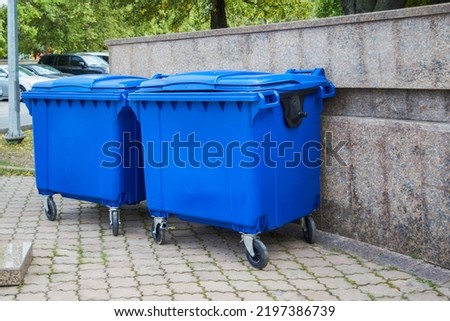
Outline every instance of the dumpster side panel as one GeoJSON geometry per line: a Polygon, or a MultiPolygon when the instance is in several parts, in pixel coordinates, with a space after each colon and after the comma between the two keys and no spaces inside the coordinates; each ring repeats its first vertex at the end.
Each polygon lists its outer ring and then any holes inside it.
{"type": "Polygon", "coordinates": [[[133,102],[138,105],[142,130],[146,170],[147,204],[152,215],[163,216],[172,213],[186,220],[227,228],[237,231],[252,234],[273,229],[309,214],[319,205],[320,193],[319,183],[320,167],[320,122],[321,100],[311,93],[305,100],[305,111],[309,114],[298,128],[287,128],[283,121],[283,111],[281,106],[260,110],[255,116],[253,112],[260,102],[237,102],[199,101],[160,101],[154,100],[133,102]],[[305,143],[308,149],[309,161],[305,165],[305,143]]]}
{"type": "MultiPolygon", "coordinates": [[[[101,147],[106,142],[122,143],[122,133],[118,128],[130,129],[136,126],[136,120],[131,113],[126,117],[118,117],[117,112],[122,105],[121,101],[91,100],[79,100],[73,99],[33,99],[33,124],[35,140],[36,183],[40,194],[47,195],[59,193],[63,196],[83,200],[90,201],[109,206],[118,206],[122,204],[133,204],[144,198],[144,188],[138,188],[128,189],[124,171],[121,170],[121,162],[117,167],[105,168],[102,163],[106,158],[101,147]]],[[[120,147],[119,153],[123,152],[123,147],[120,147]]]]}

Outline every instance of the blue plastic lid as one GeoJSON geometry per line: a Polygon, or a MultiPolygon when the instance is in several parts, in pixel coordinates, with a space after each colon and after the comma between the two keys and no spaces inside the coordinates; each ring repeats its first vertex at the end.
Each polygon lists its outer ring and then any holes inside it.
{"type": "Polygon", "coordinates": [[[152,79],[142,82],[139,87],[141,92],[156,91],[162,92],[169,91],[224,91],[247,92],[252,91],[271,90],[288,91],[292,90],[313,89],[328,83],[322,68],[318,68],[313,70],[298,70],[290,69],[286,73],[280,74],[252,71],[226,70],[218,70],[191,72],[165,76],[167,75],[156,74],[152,79]]]}
{"type": "Polygon", "coordinates": [[[37,83],[33,86],[31,91],[42,91],[75,92],[86,92],[99,90],[103,91],[107,90],[108,91],[120,92],[125,90],[136,89],[143,81],[148,80],[148,78],[124,75],[102,74],[84,74],[86,75],[72,76],[37,83]]]}

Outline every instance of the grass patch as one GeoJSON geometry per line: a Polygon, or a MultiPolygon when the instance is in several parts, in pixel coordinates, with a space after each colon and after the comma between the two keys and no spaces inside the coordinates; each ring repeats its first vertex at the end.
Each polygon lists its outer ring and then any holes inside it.
{"type": "Polygon", "coordinates": [[[25,137],[23,141],[19,143],[15,143],[7,142],[2,135],[0,141],[0,175],[9,176],[17,175],[26,176],[33,176],[34,161],[33,140],[32,130],[26,130],[23,132],[25,137]]]}

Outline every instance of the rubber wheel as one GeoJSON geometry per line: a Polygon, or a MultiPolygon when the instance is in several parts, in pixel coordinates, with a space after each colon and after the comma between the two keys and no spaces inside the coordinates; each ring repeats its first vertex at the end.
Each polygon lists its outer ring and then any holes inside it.
{"type": "Polygon", "coordinates": [[[315,243],[316,237],[316,226],[314,221],[312,217],[311,216],[307,216],[303,219],[305,220],[305,225],[303,228],[303,235],[304,239],[307,243],[311,244],[315,243]]]}
{"type": "Polygon", "coordinates": [[[254,256],[251,256],[249,252],[247,251],[246,250],[246,255],[249,262],[254,268],[258,269],[262,269],[267,266],[269,259],[269,255],[266,247],[263,242],[262,243],[259,239],[255,239],[254,238],[253,243],[254,256]]]}
{"type": "Polygon", "coordinates": [[[112,227],[113,235],[116,236],[119,234],[119,216],[117,211],[113,211],[112,214],[112,227]]]}
{"type": "Polygon", "coordinates": [[[45,212],[46,216],[47,216],[48,220],[53,221],[56,219],[57,215],[57,208],[55,203],[52,197],[51,196],[47,198],[47,202],[48,210],[44,208],[45,212]]]}
{"type": "Polygon", "coordinates": [[[164,244],[166,239],[166,230],[161,228],[161,224],[159,223],[158,222],[155,228],[155,221],[153,221],[152,224],[152,236],[155,242],[159,245],[164,244]]]}

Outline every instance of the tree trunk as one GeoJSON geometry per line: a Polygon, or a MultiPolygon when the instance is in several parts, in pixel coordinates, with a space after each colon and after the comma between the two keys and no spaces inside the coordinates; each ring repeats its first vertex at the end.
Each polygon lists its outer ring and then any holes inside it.
{"type": "Polygon", "coordinates": [[[389,10],[404,8],[406,3],[406,1],[404,0],[378,0],[376,5],[374,11],[378,11],[389,10]]]}
{"type": "Polygon", "coordinates": [[[211,0],[211,14],[210,25],[211,29],[227,28],[228,27],[227,23],[226,10],[225,0],[211,0]]]}
{"type": "Polygon", "coordinates": [[[377,11],[397,9],[405,7],[406,1],[404,0],[345,0],[341,0],[343,11],[345,15],[377,11]]]}

